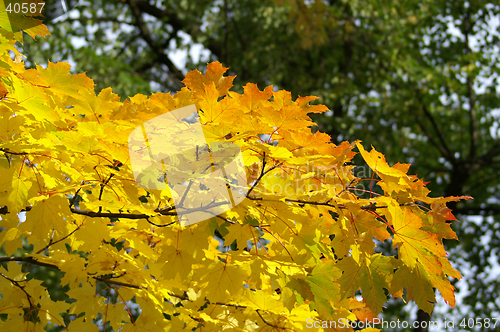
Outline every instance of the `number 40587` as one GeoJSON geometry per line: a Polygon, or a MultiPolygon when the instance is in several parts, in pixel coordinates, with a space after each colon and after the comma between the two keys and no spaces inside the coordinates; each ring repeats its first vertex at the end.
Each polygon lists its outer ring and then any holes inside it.
{"type": "Polygon", "coordinates": [[[496,318],[475,318],[477,319],[471,318],[463,318],[460,323],[460,326],[464,328],[479,328],[483,327],[488,329],[489,328],[495,328],[498,320],[500,319],[496,318]]]}
{"type": "Polygon", "coordinates": [[[41,13],[45,4],[46,3],[13,3],[15,4],[9,3],[5,10],[9,13],[21,14],[20,13],[26,14],[29,13],[33,14],[37,13],[41,13]]]}

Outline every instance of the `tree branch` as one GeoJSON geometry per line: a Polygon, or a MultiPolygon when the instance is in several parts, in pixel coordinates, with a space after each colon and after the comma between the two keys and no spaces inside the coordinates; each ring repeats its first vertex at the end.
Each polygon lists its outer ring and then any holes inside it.
{"type": "MultiPolygon", "coordinates": [[[[25,262],[36,265],[50,268],[61,271],[59,267],[53,264],[45,263],[39,261],[32,257],[0,257],[0,262],[11,262],[15,261],[20,262],[25,262]]],[[[131,288],[136,289],[147,289],[141,286],[123,282],[112,280],[111,277],[106,278],[101,276],[95,276],[91,278],[104,283],[109,286],[114,285],[118,286],[131,288]]],[[[31,301],[31,297],[17,281],[13,280],[6,276],[0,273],[0,275],[11,282],[17,287],[18,287],[27,295],[29,303],[31,308],[36,308],[31,301]]],[[[210,301],[206,301],[207,304],[211,304],[215,305],[233,307],[239,309],[244,309],[248,307],[246,306],[236,304],[216,302],[212,303],[210,301]]],[[[187,297],[174,294],[175,293],[167,292],[171,297],[175,297],[183,301],[192,301],[187,297]]],[[[270,326],[277,327],[264,320],[264,319],[260,314],[257,308],[257,313],[262,320],[268,325],[270,326]]]]}
{"type": "MultiPolygon", "coordinates": [[[[31,300],[32,297],[31,296],[24,288],[26,287],[19,284],[19,281],[14,280],[1,273],[0,272],[0,276],[1,276],[23,291],[27,297],[30,307],[30,309],[36,309],[31,300]]],[[[21,280],[24,281],[26,280],[21,280]]]]}
{"type": "Polygon", "coordinates": [[[36,265],[53,269],[60,270],[60,268],[56,265],[48,263],[41,262],[36,259],[32,257],[17,257],[11,256],[13,257],[0,257],[0,262],[14,262],[12,261],[21,262],[25,262],[36,265]]]}
{"type": "MultiPolygon", "coordinates": [[[[151,224],[157,227],[166,227],[176,223],[176,221],[161,225],[152,222],[148,219],[156,215],[146,214],[121,213],[106,212],[102,212],[102,207],[100,207],[98,212],[77,209],[72,207],[80,188],[75,194],[70,203],[70,212],[89,217],[100,217],[130,219],[146,219],[151,224]]],[[[250,194],[260,182],[264,176],[274,169],[278,168],[282,164],[277,164],[266,170],[267,159],[264,151],[261,171],[259,176],[247,193],[246,198],[251,200],[268,201],[271,200],[265,200],[261,197],[251,197],[250,194]]],[[[285,198],[286,203],[293,203],[325,206],[342,209],[348,208],[342,204],[331,204],[332,198],[325,202],[319,202],[285,198]]],[[[179,216],[178,212],[173,210],[181,208],[173,206],[161,209],[159,207],[152,211],[162,216],[179,216]]],[[[205,211],[208,209],[219,206],[229,204],[229,202],[213,202],[205,206],[187,209],[185,213],[190,213],[200,211],[205,211]]],[[[360,207],[364,211],[375,211],[379,209],[387,208],[387,206],[378,206],[374,203],[360,207]]],[[[100,200],[103,188],[102,185],[106,185],[111,179],[114,174],[112,173],[108,179],[101,184],[100,200]]],[[[5,214],[9,213],[6,205],[0,209],[0,214],[5,214]]],[[[191,181],[182,198],[181,204],[184,200],[190,188],[192,184],[191,181]]],[[[59,242],[72,235],[76,230],[70,234],[54,243],[49,243],[49,245],[59,242]]],[[[413,202],[400,204],[400,206],[416,205],[413,202]]],[[[228,222],[235,223],[217,215],[213,215],[228,222]]],[[[8,153],[23,155],[27,153],[15,153],[8,151],[4,151],[8,153]]],[[[30,211],[32,207],[27,207],[22,211],[30,211]]],[[[354,182],[354,178],[349,185],[341,193],[349,187],[354,182]]],[[[427,130],[424,126],[422,130],[427,130]]]]}
{"type": "Polygon", "coordinates": [[[161,20],[167,18],[169,23],[174,29],[178,31],[180,30],[185,32],[191,36],[195,40],[202,36],[206,41],[205,45],[217,58],[222,59],[222,45],[214,36],[204,33],[201,29],[201,25],[192,22],[187,19],[181,19],[176,10],[162,9],[150,4],[148,1],[139,1],[135,0],[134,2],[139,10],[161,20]]]}
{"type": "MultiPolygon", "coordinates": [[[[77,209],[71,208],[72,213],[78,214],[90,217],[102,217],[113,218],[136,219],[147,219],[152,217],[155,215],[143,214],[122,213],[102,212],[97,212],[77,209]]],[[[227,205],[230,202],[224,201],[216,203],[214,202],[208,205],[195,208],[186,209],[187,213],[197,212],[200,211],[204,211],[207,209],[223,205],[227,205]]],[[[162,210],[156,209],[153,211],[163,216],[177,216],[180,214],[177,212],[167,212],[173,209],[170,208],[162,210]]]]}
{"type": "Polygon", "coordinates": [[[447,144],[441,131],[434,118],[427,107],[423,101],[423,96],[421,95],[419,90],[417,90],[417,97],[421,102],[422,109],[425,115],[429,120],[434,130],[437,135],[438,139],[441,144],[439,145],[432,137],[432,136],[425,126],[417,119],[419,125],[429,139],[439,150],[443,156],[445,158],[451,162],[451,163],[455,163],[456,161],[454,156],[451,152],[447,144]]]}
{"type": "Polygon", "coordinates": [[[275,165],[270,168],[266,171],[265,169],[266,163],[266,155],[264,151],[263,153],[263,159],[261,172],[259,176],[255,182],[247,193],[246,197],[251,199],[253,199],[249,197],[250,194],[258,184],[263,177],[264,176],[272,170],[280,166],[281,165],[275,165]]]}
{"type": "Polygon", "coordinates": [[[439,144],[438,143],[434,138],[430,132],[420,119],[417,118],[416,121],[419,126],[431,143],[438,149],[442,156],[448,159],[447,154],[448,156],[448,153],[444,147],[439,144]]]}
{"type": "Polygon", "coordinates": [[[139,29],[141,35],[146,42],[157,55],[158,59],[161,63],[165,64],[172,74],[180,81],[184,80],[184,74],[178,69],[164,52],[161,46],[157,44],[155,40],[151,36],[150,32],[142,17],[142,14],[137,0],[127,0],[128,3],[131,9],[132,13],[136,20],[136,25],[139,29]]]}
{"type": "MultiPolygon", "coordinates": [[[[61,270],[57,265],[38,261],[36,258],[27,256],[29,257],[0,257],[0,262],[24,262],[35,265],[45,267],[56,270],[61,271],[61,270]]],[[[143,289],[145,288],[138,285],[135,285],[118,281],[112,280],[111,279],[98,276],[94,276],[93,279],[109,284],[126,287],[138,289],[143,289]]],[[[2,275],[4,277],[13,282],[12,280],[2,275]]]]}
{"type": "Polygon", "coordinates": [[[145,288],[138,285],[135,285],[118,281],[112,280],[108,278],[98,277],[93,277],[94,280],[100,281],[108,285],[108,286],[113,285],[131,288],[138,289],[143,289],[145,288]]]}
{"type": "Polygon", "coordinates": [[[256,312],[263,322],[269,326],[273,327],[274,328],[279,329],[281,328],[275,325],[271,324],[265,320],[262,316],[259,311],[259,309],[256,309],[256,312]]]}
{"type": "Polygon", "coordinates": [[[500,141],[497,140],[493,146],[482,156],[479,159],[479,163],[484,166],[491,166],[491,162],[492,163],[494,158],[500,155],[500,141]]]}
{"type": "Polygon", "coordinates": [[[110,22],[122,24],[133,25],[133,23],[131,22],[121,20],[116,17],[94,17],[90,18],[83,16],[81,16],[77,18],[71,18],[69,17],[64,20],[64,22],[72,23],[74,22],[78,22],[82,24],[83,26],[87,26],[89,25],[89,21],[91,20],[95,23],[102,22],[110,22]]]}
{"type": "Polygon", "coordinates": [[[14,155],[28,155],[28,153],[26,152],[15,152],[11,151],[8,149],[4,148],[0,148],[0,151],[6,153],[14,155]]]}
{"type": "MultiPolygon", "coordinates": [[[[470,138],[469,159],[472,160],[476,157],[477,153],[477,146],[479,138],[479,134],[477,128],[477,118],[475,104],[476,98],[474,88],[474,79],[469,71],[467,74],[467,92],[469,104],[469,130],[470,138]]],[[[464,16],[463,27],[463,32],[465,37],[464,44],[465,52],[466,56],[472,54],[469,41],[469,35],[472,29],[472,26],[470,14],[470,7],[469,5],[464,16]]]]}
{"type": "MultiPolygon", "coordinates": [[[[100,184],[100,191],[99,195],[98,200],[101,201],[104,188],[109,182],[115,174],[113,173],[111,173],[108,179],[104,181],[100,184]]],[[[103,211],[102,210],[102,206],[99,207],[99,212],[103,211]]]]}
{"type": "Polygon", "coordinates": [[[35,253],[40,254],[43,252],[51,246],[65,240],[66,239],[73,235],[76,231],[80,229],[81,225],[79,225],[79,226],[67,235],[56,241],[52,241],[52,237],[51,239],[47,245],[43,248],[39,250],[35,253]]]}

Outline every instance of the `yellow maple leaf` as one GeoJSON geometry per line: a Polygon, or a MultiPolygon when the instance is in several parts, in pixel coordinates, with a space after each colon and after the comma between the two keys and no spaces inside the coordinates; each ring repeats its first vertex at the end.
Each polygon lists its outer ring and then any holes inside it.
{"type": "Polygon", "coordinates": [[[384,181],[388,194],[394,191],[398,192],[406,188],[411,187],[411,181],[409,177],[405,172],[409,169],[405,166],[400,164],[390,167],[385,160],[385,156],[377,151],[372,146],[372,150],[368,153],[359,142],[356,145],[364,159],[370,168],[384,181]]]}
{"type": "Polygon", "coordinates": [[[16,162],[16,163],[7,168],[0,166],[0,171],[2,175],[0,178],[0,206],[8,206],[10,213],[17,213],[26,208],[28,204],[28,194],[29,190],[32,186],[31,177],[26,175],[26,169],[28,168],[23,162],[16,162]]]}
{"type": "Polygon", "coordinates": [[[220,62],[216,61],[208,64],[206,73],[204,75],[197,70],[192,71],[187,74],[185,79],[182,82],[190,89],[198,93],[203,96],[206,92],[205,87],[213,83],[216,89],[219,93],[219,96],[223,96],[227,94],[229,89],[234,85],[232,83],[235,77],[236,76],[223,77],[223,75],[227,70],[228,68],[222,66],[220,62]]]}

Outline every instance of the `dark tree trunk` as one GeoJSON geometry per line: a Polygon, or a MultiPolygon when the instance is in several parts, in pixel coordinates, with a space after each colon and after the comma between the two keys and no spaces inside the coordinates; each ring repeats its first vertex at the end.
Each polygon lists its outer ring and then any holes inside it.
{"type": "Polygon", "coordinates": [[[429,325],[430,319],[431,318],[429,314],[421,310],[418,310],[417,314],[417,318],[416,321],[418,321],[418,328],[415,323],[415,326],[413,331],[416,332],[428,332],[429,328],[428,329],[429,325]]]}

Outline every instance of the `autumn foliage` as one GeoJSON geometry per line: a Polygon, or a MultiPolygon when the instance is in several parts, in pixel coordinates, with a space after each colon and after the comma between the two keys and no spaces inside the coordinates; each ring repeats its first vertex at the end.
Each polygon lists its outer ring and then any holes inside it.
{"type": "MultiPolygon", "coordinates": [[[[84,74],[70,75],[67,63],[49,63],[46,68],[26,69],[13,43],[21,38],[20,31],[9,31],[1,20],[0,97],[0,241],[6,254],[0,261],[8,268],[0,267],[0,330],[5,331],[38,331],[55,324],[69,331],[96,331],[112,327],[116,331],[240,331],[305,330],[307,320],[369,320],[378,316],[390,296],[414,300],[423,311],[432,312],[437,289],[449,305],[455,306],[454,289],[449,279],[462,277],[447,260],[442,239],[457,239],[449,223],[455,218],[445,204],[460,197],[431,198],[422,180],[408,173],[409,164],[388,165],[383,155],[374,149],[367,152],[359,142],[332,145],[328,135],[310,130],[314,124],[307,114],[327,111],[324,105],[309,105],[316,97],[291,98],[291,93],[268,86],[262,91],[254,84],[246,84],[243,94],[230,91],[234,77],[224,75],[227,69],[217,62],[209,63],[205,75],[195,70],[186,75],[184,88],[174,94],[135,95],[124,102],[109,88],[95,94],[93,81],[84,74]],[[243,154],[249,186],[247,198],[233,209],[208,220],[186,227],[179,226],[168,190],[147,190],[135,184],[126,141],[131,131],[156,116],[195,103],[207,141],[237,143],[243,154]],[[29,270],[39,265],[64,272],[61,284],[69,286],[67,301],[53,301],[41,280],[31,279],[29,270]],[[357,149],[374,174],[369,178],[356,178],[350,163],[357,149]],[[392,245],[395,255],[381,254],[374,239],[392,245]],[[34,246],[30,255],[15,254],[24,243],[34,246]],[[365,195],[354,187],[359,183],[366,183],[365,195]]],[[[42,25],[26,31],[33,36],[49,34],[42,25]]]]}

